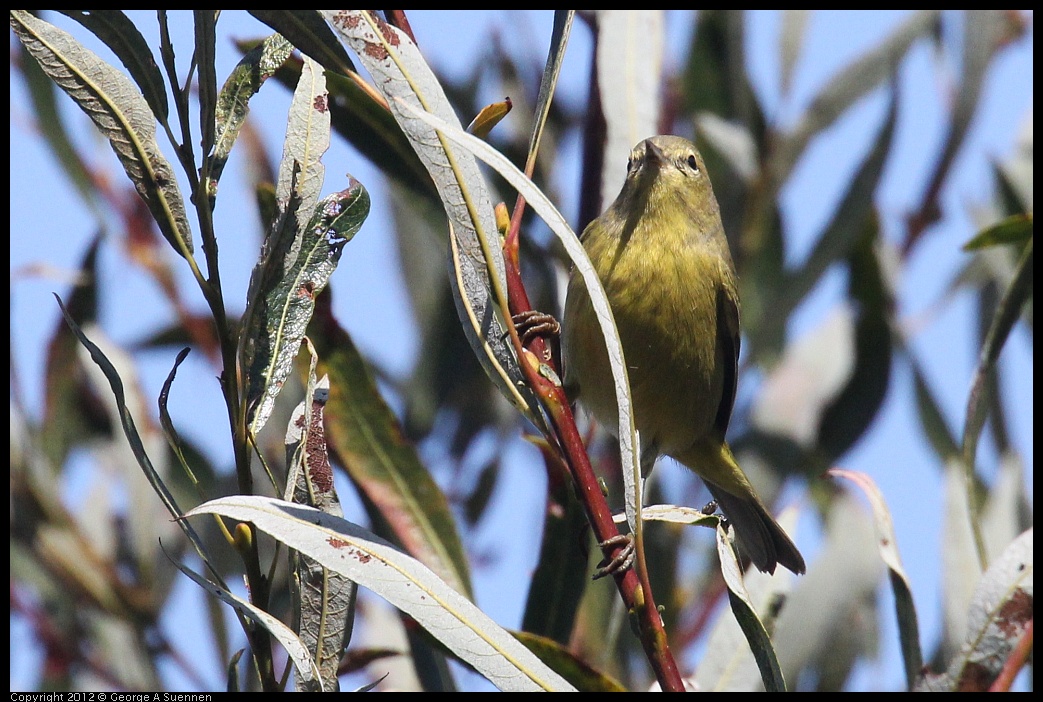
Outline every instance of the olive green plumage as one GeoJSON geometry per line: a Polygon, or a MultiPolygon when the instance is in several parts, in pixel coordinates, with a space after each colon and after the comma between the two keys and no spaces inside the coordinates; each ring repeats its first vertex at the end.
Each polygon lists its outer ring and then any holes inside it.
{"type": "MultiPolygon", "coordinates": [[[[700,475],[734,527],[741,546],[760,570],[773,573],[778,563],[796,573],[804,573],[806,564],[794,544],[770,515],[735,460],[725,438],[735,396],[740,337],[736,278],[718,207],[701,155],[690,141],[676,136],[656,136],[639,143],[631,152],[626,180],[615,202],[583,231],[581,239],[607,293],[622,343],[633,399],[636,425],[641,434],[647,471],[657,455],[669,455],[700,475]]],[[[574,272],[569,282],[563,328],[567,387],[579,387],[579,398],[603,426],[615,430],[618,415],[609,364],[602,335],[581,277],[574,272]]]]}

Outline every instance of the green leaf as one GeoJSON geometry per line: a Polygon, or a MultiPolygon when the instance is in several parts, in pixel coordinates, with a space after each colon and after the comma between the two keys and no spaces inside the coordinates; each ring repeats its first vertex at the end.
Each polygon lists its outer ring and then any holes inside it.
{"type": "Polygon", "coordinates": [[[240,354],[250,430],[256,436],[270,416],[276,397],[290,371],[314,309],[316,297],[326,285],[338,263],[344,246],[360,228],[369,212],[370,202],[368,194],[361,184],[353,179],[347,189],[324,198],[314,209],[314,213],[304,228],[297,225],[293,213],[298,198],[291,197],[280,225],[266,243],[266,249],[251,278],[249,301],[240,342],[240,354]]]}
{"type": "Polygon", "coordinates": [[[164,122],[168,116],[168,103],[166,87],[162,74],[145,39],[135,25],[121,10],[56,10],[66,16],[78,22],[97,36],[116,56],[128,71],[159,121],[164,122]]]}
{"type": "Polygon", "coordinates": [[[321,298],[309,332],[319,356],[319,372],[329,376],[331,388],[328,402],[327,439],[336,461],[343,467],[366,499],[371,503],[405,549],[458,591],[470,596],[472,592],[467,559],[447,499],[417,455],[415,447],[404,437],[394,414],[382,398],[374,380],[351,338],[332,316],[329,309],[329,296],[326,292],[321,298]]]}
{"type": "Polygon", "coordinates": [[[964,251],[970,251],[981,250],[989,247],[1012,244],[1023,245],[1033,238],[1034,230],[1033,217],[1032,213],[1010,216],[984,229],[963,246],[964,251]]]}
{"type": "Polygon", "coordinates": [[[818,428],[818,442],[822,460],[829,465],[839,458],[864,435],[882,405],[890,384],[894,348],[891,322],[894,306],[880,254],[881,241],[876,217],[871,217],[859,242],[849,256],[849,295],[852,309],[857,310],[854,333],[854,368],[844,387],[823,410],[818,428]]]}
{"type": "Polygon", "coordinates": [[[217,98],[215,113],[216,129],[214,150],[211,155],[210,176],[211,180],[210,193],[211,198],[216,194],[216,187],[233,146],[246,119],[249,109],[249,101],[260,89],[264,82],[276,72],[288,59],[294,47],[279,34],[273,34],[265,39],[256,47],[245,55],[233,70],[224,84],[217,98]]]}
{"type": "Polygon", "coordinates": [[[940,403],[931,387],[919,362],[908,349],[905,350],[913,372],[914,387],[921,426],[927,439],[938,456],[947,460],[959,455],[960,451],[956,437],[949,427],[940,403]]]}
{"type": "Polygon", "coordinates": [[[547,638],[526,632],[513,632],[514,636],[548,666],[567,680],[582,692],[624,692],[628,691],[621,683],[605,673],[597,670],[579,655],[568,649],[566,645],[547,638]]]}
{"type": "Polygon", "coordinates": [[[548,479],[547,499],[539,557],[531,578],[522,624],[523,631],[552,639],[564,645],[569,645],[581,599],[590,581],[587,570],[588,554],[592,540],[584,535],[588,527],[585,512],[575,493],[573,482],[560,458],[548,449],[541,446],[548,479]]]}
{"type": "Polygon", "coordinates": [[[27,50],[39,62],[45,73],[65,91],[93,121],[109,142],[139,194],[146,203],[167,241],[183,256],[190,255],[194,247],[182,197],[170,166],[156,143],[156,121],[151,109],[135,85],[122,73],[85,48],[69,34],[20,10],[12,10],[10,24],[27,50]]]}
{"type": "MultiPolygon", "coordinates": [[[[744,125],[757,137],[759,147],[764,127],[764,118],[750,83],[746,68],[745,29],[746,17],[742,10],[704,10],[699,13],[683,76],[684,85],[682,110],[687,116],[701,112],[709,112],[744,125]]],[[[712,164],[708,164],[713,173],[712,164]]]]}
{"type": "MultiPolygon", "coordinates": [[[[101,408],[104,404],[87,381],[78,352],[78,340],[64,320],[59,319],[47,343],[45,369],[44,419],[41,425],[41,445],[55,470],[64,464],[70,450],[102,437],[112,437],[113,429],[107,415],[101,408]]],[[[101,238],[94,239],[88,247],[79,268],[80,284],[73,287],[68,296],[70,315],[86,324],[95,322],[97,314],[97,261],[101,238]]]]}
{"type": "Polygon", "coordinates": [[[549,668],[466,598],[451,588],[426,567],[360,527],[312,508],[260,496],[236,496],[211,501],[193,510],[188,516],[210,513],[250,522],[279,541],[310,556],[327,568],[337,571],[371,590],[414,619],[449,649],[503,691],[573,690],[572,686],[549,668]]]}

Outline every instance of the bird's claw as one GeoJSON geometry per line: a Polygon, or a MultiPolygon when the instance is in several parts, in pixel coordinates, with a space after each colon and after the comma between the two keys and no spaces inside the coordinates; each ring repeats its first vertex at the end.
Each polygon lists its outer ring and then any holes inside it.
{"type": "Polygon", "coordinates": [[[608,547],[623,544],[623,547],[616,556],[609,561],[607,557],[603,559],[592,577],[593,581],[607,576],[624,573],[632,567],[635,557],[635,549],[632,534],[619,534],[598,544],[603,550],[608,547]]]}

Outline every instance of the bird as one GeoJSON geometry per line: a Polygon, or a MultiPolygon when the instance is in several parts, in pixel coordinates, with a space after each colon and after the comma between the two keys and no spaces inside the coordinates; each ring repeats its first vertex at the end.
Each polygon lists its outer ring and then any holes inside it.
{"type": "MultiPolygon", "coordinates": [[[[631,388],[635,423],[642,441],[642,470],[646,475],[660,455],[670,456],[700,476],[735,532],[739,547],[759,570],[773,574],[778,563],[798,575],[806,572],[805,562],[797,547],[768,511],[737,462],[725,436],[735,400],[740,344],[738,282],[717,203],[702,155],[691,141],[679,136],[658,135],[639,142],[630,153],[625,181],[614,202],[585,228],[580,238],[604,288],[619,332],[631,388]]],[[[603,337],[581,275],[573,268],[568,284],[562,327],[566,390],[591,412],[598,423],[613,432],[618,420],[617,404],[603,337]]]]}

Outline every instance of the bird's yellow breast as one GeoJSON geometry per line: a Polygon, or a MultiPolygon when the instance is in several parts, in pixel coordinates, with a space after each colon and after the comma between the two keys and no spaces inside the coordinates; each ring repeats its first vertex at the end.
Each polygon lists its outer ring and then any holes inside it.
{"type": "MultiPolygon", "coordinates": [[[[719,364],[730,361],[718,336],[717,299],[724,272],[715,249],[706,247],[690,221],[670,222],[670,218],[645,216],[635,221],[627,232],[584,232],[584,244],[604,286],[619,330],[634,402],[635,419],[645,447],[669,454],[681,452],[713,430],[713,424],[724,389],[719,364]]],[[[582,399],[601,424],[614,431],[617,424],[616,401],[602,335],[581,278],[574,276],[570,282],[564,319],[567,379],[579,385],[582,399]]]]}

